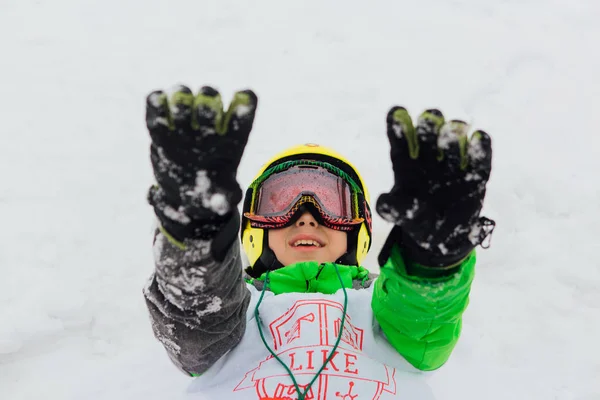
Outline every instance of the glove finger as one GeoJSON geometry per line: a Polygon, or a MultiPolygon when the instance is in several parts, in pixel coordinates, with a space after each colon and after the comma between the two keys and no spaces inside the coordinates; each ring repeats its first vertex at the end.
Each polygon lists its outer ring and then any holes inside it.
{"type": "Polygon", "coordinates": [[[162,136],[170,131],[173,127],[172,119],[168,104],[167,96],[163,91],[159,90],[158,91],[154,91],[147,96],[146,105],[146,124],[153,141],[160,141],[161,137],[162,136]]]}
{"type": "Polygon", "coordinates": [[[404,205],[401,205],[401,200],[396,196],[390,193],[382,193],[378,198],[376,204],[376,210],[379,215],[385,220],[392,223],[396,224],[400,224],[403,220],[405,216],[405,209],[404,205]]]}
{"type": "Polygon", "coordinates": [[[383,193],[378,198],[376,204],[376,210],[383,219],[394,224],[407,226],[407,224],[411,225],[414,229],[414,222],[418,221],[422,222],[424,213],[427,214],[427,206],[416,197],[399,195],[398,193],[383,193]]]}
{"type": "Polygon", "coordinates": [[[238,163],[241,159],[251,131],[255,115],[257,104],[257,96],[250,90],[236,92],[222,119],[217,122],[217,131],[225,140],[223,142],[227,147],[227,151],[233,163],[238,163]]]}
{"type": "Polygon", "coordinates": [[[192,112],[194,100],[194,96],[192,92],[188,87],[181,85],[176,87],[171,96],[170,103],[170,110],[173,120],[175,130],[179,132],[189,132],[192,128],[192,120],[193,122],[192,112]]]}
{"type": "Polygon", "coordinates": [[[468,144],[468,148],[467,153],[469,166],[473,174],[472,179],[477,180],[483,180],[485,183],[489,178],[492,166],[491,164],[492,160],[492,142],[490,137],[485,131],[477,130],[472,136],[468,144]]]}
{"type": "Polygon", "coordinates": [[[440,130],[444,123],[444,117],[440,110],[434,109],[428,109],[419,116],[415,129],[419,151],[419,158],[423,160],[434,160],[438,155],[437,141],[440,130]]]}
{"type": "Polygon", "coordinates": [[[387,133],[391,148],[391,153],[392,161],[408,158],[417,159],[419,150],[415,130],[410,116],[404,107],[396,106],[390,109],[387,115],[387,133]]]}
{"type": "Polygon", "coordinates": [[[246,143],[254,121],[256,108],[258,101],[256,94],[250,90],[236,92],[221,123],[220,134],[226,134],[234,140],[244,144],[246,143]]]}
{"type": "Polygon", "coordinates": [[[439,151],[439,159],[445,163],[450,172],[463,171],[467,168],[468,159],[466,154],[468,137],[467,135],[469,127],[464,121],[457,120],[453,120],[444,124],[441,129],[438,138],[437,143],[439,151]]]}
{"type": "Polygon", "coordinates": [[[200,131],[202,135],[213,135],[217,133],[218,122],[223,118],[223,106],[221,96],[217,90],[208,86],[203,86],[194,100],[194,115],[195,117],[192,122],[193,128],[200,131]]]}

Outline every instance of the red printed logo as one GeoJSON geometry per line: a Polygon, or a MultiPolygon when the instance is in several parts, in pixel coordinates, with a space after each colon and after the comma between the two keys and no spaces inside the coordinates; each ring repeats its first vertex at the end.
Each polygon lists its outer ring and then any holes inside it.
{"type": "MultiPolygon", "coordinates": [[[[268,325],[273,340],[272,347],[277,356],[285,363],[292,372],[303,392],[330,356],[332,357],[306,394],[305,400],[325,400],[392,399],[396,392],[395,369],[370,358],[363,353],[364,330],[354,325],[350,315],[346,315],[342,331],[343,305],[335,301],[325,299],[297,300],[289,310],[268,325]],[[333,348],[339,337],[340,341],[336,351],[332,353],[333,348]]],[[[259,400],[296,400],[298,396],[296,390],[285,368],[274,357],[269,356],[253,369],[247,372],[234,391],[249,390],[254,389],[259,400]]]]}

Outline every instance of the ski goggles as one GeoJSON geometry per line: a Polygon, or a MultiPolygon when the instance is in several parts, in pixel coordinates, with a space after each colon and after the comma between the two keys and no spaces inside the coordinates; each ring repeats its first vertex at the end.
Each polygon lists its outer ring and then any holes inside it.
{"type": "Polygon", "coordinates": [[[285,162],[269,169],[252,183],[246,196],[246,201],[250,201],[250,206],[244,208],[250,211],[243,214],[250,221],[250,225],[255,228],[282,228],[291,222],[299,208],[303,205],[310,204],[318,211],[321,221],[326,227],[337,230],[349,231],[363,223],[369,214],[362,190],[350,176],[340,169],[328,163],[309,160],[298,160],[285,162]]]}

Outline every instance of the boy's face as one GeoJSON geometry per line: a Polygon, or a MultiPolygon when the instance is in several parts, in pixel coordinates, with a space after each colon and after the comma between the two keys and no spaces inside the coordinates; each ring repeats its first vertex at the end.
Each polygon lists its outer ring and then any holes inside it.
{"type": "Polygon", "coordinates": [[[279,262],[285,266],[304,261],[316,261],[320,263],[329,262],[334,262],[347,251],[347,233],[343,231],[339,231],[331,229],[319,224],[315,219],[310,212],[307,211],[294,223],[290,226],[284,228],[268,230],[268,238],[269,246],[274,253],[279,262]]]}

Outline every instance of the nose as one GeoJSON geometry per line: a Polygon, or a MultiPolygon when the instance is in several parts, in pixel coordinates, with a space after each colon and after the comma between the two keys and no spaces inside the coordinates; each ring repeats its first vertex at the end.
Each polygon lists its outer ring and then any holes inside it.
{"type": "Polygon", "coordinates": [[[298,227],[309,226],[314,227],[318,227],[318,223],[311,213],[307,211],[305,211],[296,222],[295,225],[298,227]]]}

